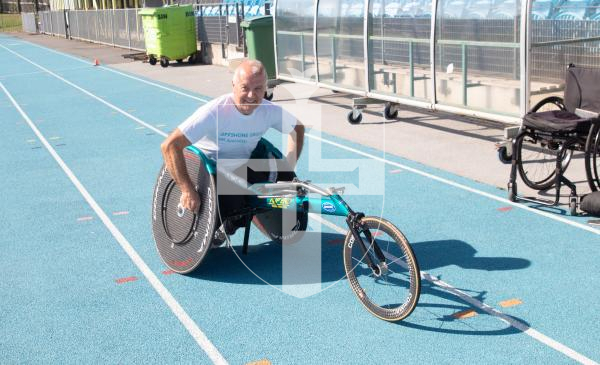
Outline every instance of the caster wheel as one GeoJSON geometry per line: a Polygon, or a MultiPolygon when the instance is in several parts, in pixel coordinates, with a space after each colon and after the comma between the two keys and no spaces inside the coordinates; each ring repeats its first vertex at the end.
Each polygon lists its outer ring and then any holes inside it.
{"type": "Polygon", "coordinates": [[[154,56],[150,56],[149,58],[149,62],[152,66],[156,65],[157,61],[157,60],[154,56]]]}
{"type": "Polygon", "coordinates": [[[498,148],[498,157],[501,162],[505,164],[510,164],[512,161],[512,156],[508,155],[507,147],[505,146],[498,148]]]}
{"type": "Polygon", "coordinates": [[[390,120],[395,119],[398,117],[398,110],[396,110],[392,113],[391,114],[392,106],[392,105],[388,103],[387,103],[384,109],[383,115],[386,120],[390,120]]]}
{"type": "Polygon", "coordinates": [[[191,64],[195,64],[198,60],[198,53],[196,52],[192,54],[191,54],[188,59],[188,63],[191,64]]]}
{"type": "Polygon", "coordinates": [[[267,101],[272,101],[274,95],[272,91],[266,91],[264,95],[264,99],[269,100],[267,101]]]}
{"type": "Polygon", "coordinates": [[[347,121],[351,124],[359,124],[362,120],[362,114],[363,113],[359,112],[357,117],[354,116],[354,111],[350,111],[347,116],[347,121]]]}
{"type": "Polygon", "coordinates": [[[165,57],[161,57],[160,61],[160,65],[164,68],[168,67],[169,65],[169,60],[165,57]]]}

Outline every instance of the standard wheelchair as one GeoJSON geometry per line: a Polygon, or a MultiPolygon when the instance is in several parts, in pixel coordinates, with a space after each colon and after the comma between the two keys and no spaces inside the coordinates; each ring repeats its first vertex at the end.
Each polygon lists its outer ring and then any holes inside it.
{"type": "MultiPolygon", "coordinates": [[[[378,318],[388,321],[399,321],[410,315],[416,306],[420,295],[420,271],[416,258],[408,241],[399,229],[383,218],[366,216],[362,213],[353,211],[341,196],[341,189],[324,189],[309,182],[299,180],[294,174],[289,181],[277,181],[273,169],[266,168],[263,182],[248,186],[244,180],[243,185],[254,193],[249,195],[248,206],[230,213],[229,218],[244,219],[245,228],[242,252],[247,254],[251,222],[269,239],[284,244],[297,243],[307,228],[308,212],[345,217],[349,230],[345,237],[343,250],[344,268],[352,290],[366,309],[378,318]],[[283,219],[285,214],[291,214],[294,219],[283,219]]],[[[153,234],[160,257],[171,270],[183,274],[190,273],[198,267],[210,250],[219,219],[215,178],[227,178],[241,186],[241,182],[233,176],[228,177],[217,171],[215,162],[209,159],[197,148],[190,146],[183,151],[187,170],[201,198],[201,205],[198,212],[185,211],[179,204],[181,192],[163,164],[154,189],[152,212],[153,234]]],[[[277,164],[271,160],[282,160],[282,154],[271,144],[262,138],[251,157],[266,162],[271,167],[277,164]]]]}
{"type": "Polygon", "coordinates": [[[593,193],[600,189],[600,117],[600,69],[585,68],[569,65],[566,72],[564,97],[551,96],[544,99],[534,106],[530,112],[525,115],[518,133],[512,140],[511,172],[508,187],[508,196],[511,201],[527,201],[546,206],[555,206],[559,204],[561,186],[565,185],[570,189],[569,208],[571,215],[576,215],[578,207],[585,208],[586,204],[598,205],[590,199],[598,200],[599,193],[579,196],[574,183],[564,176],[565,171],[573,159],[575,152],[584,152],[585,168],[588,185],[593,193]],[[553,202],[531,197],[519,196],[517,190],[517,170],[524,184],[536,190],[556,189],[553,202]]]}

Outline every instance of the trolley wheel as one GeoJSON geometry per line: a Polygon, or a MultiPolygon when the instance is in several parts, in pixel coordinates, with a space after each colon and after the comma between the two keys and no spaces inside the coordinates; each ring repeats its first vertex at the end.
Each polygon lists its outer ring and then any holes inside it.
{"type": "Polygon", "coordinates": [[[265,90],[264,99],[265,99],[269,101],[273,101],[272,100],[274,96],[274,95],[273,91],[267,90],[266,92],[265,90]]]}
{"type": "Polygon", "coordinates": [[[562,143],[539,138],[534,134],[526,133],[517,138],[513,153],[516,153],[518,171],[524,183],[532,189],[541,190],[548,189],[554,185],[556,165],[556,159],[561,157],[562,170],[565,171],[570,163],[573,152],[571,149],[563,150],[562,156],[557,156],[562,143]]]}
{"type": "Polygon", "coordinates": [[[200,196],[201,204],[198,212],[192,212],[182,209],[179,204],[181,192],[164,165],[161,169],[154,189],[152,209],[152,223],[153,235],[158,253],[167,267],[176,272],[185,274],[193,271],[203,260],[211,247],[216,227],[218,221],[216,187],[214,178],[205,167],[203,158],[191,151],[185,148],[184,153],[187,171],[200,196]]]}
{"type": "Polygon", "coordinates": [[[179,64],[183,63],[183,59],[178,59],[176,60],[178,64],[179,64]]]}
{"type": "Polygon", "coordinates": [[[362,120],[362,112],[359,111],[357,117],[354,117],[354,109],[347,114],[347,121],[351,124],[356,125],[354,124],[359,124],[362,120]]]}
{"type": "Polygon", "coordinates": [[[156,57],[152,55],[150,56],[149,57],[149,62],[152,66],[156,65],[157,61],[156,57]]]}
{"type": "Polygon", "coordinates": [[[361,227],[360,234],[368,252],[364,253],[360,243],[356,242],[352,232],[348,232],[345,239],[343,253],[345,270],[352,290],[366,309],[378,318],[388,321],[399,321],[409,316],[416,307],[420,294],[420,271],[416,258],[408,241],[399,229],[386,220],[376,217],[363,217],[360,223],[361,227]],[[375,242],[383,252],[385,260],[381,262],[377,257],[374,247],[375,242]],[[365,255],[369,253],[375,267],[370,267],[365,255]]]}
{"type": "Polygon", "coordinates": [[[392,104],[390,103],[386,103],[384,110],[383,115],[386,120],[392,120],[397,118],[398,116],[398,110],[395,110],[392,114],[391,112],[392,108],[392,104]]]}
{"type": "Polygon", "coordinates": [[[165,57],[161,57],[160,61],[160,65],[164,68],[168,67],[169,65],[169,60],[165,57]]]}
{"type": "Polygon", "coordinates": [[[595,123],[595,125],[591,128],[586,141],[585,152],[585,165],[587,180],[592,192],[600,190],[600,123],[595,123]]]}
{"type": "Polygon", "coordinates": [[[512,161],[512,156],[510,155],[508,155],[508,150],[506,146],[501,146],[503,147],[498,148],[498,157],[501,162],[505,164],[510,164],[512,161]]]}
{"type": "Polygon", "coordinates": [[[189,56],[188,61],[189,64],[195,64],[198,60],[198,54],[196,51],[189,56]]]}

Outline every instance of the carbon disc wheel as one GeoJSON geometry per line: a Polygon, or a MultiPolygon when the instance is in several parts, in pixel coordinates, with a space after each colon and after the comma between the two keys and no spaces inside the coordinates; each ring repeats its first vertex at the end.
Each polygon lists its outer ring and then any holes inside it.
{"type": "Polygon", "coordinates": [[[186,149],[184,155],[188,174],[195,184],[201,200],[201,206],[197,214],[180,208],[179,202],[181,191],[172,178],[165,166],[162,167],[156,182],[153,198],[152,217],[153,235],[159,255],[165,264],[172,270],[179,273],[188,273],[192,271],[201,263],[211,246],[217,220],[217,208],[216,189],[213,176],[207,171],[200,157],[191,151],[186,149]]]}

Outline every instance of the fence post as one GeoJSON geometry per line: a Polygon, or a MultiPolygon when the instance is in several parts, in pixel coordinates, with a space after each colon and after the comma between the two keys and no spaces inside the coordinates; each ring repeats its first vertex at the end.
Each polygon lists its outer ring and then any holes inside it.
{"type": "Polygon", "coordinates": [[[131,48],[131,37],[129,25],[129,9],[124,9],[125,11],[125,23],[127,35],[128,41],[128,46],[130,50],[131,48]]]}
{"type": "Polygon", "coordinates": [[[113,5],[111,21],[112,39],[112,44],[114,48],[115,46],[115,15],[114,2],[113,0],[113,5]]]}
{"type": "Polygon", "coordinates": [[[467,106],[467,81],[468,83],[467,76],[467,47],[466,43],[462,43],[462,72],[463,94],[463,105],[467,106]]]}
{"type": "MultiPolygon", "coordinates": [[[[414,46],[413,45],[413,41],[409,41],[409,67],[410,71],[409,75],[410,79],[410,96],[414,98],[414,60],[413,62],[414,57],[413,50],[414,46]]],[[[394,82],[394,88],[396,88],[396,84],[394,82]]]]}

